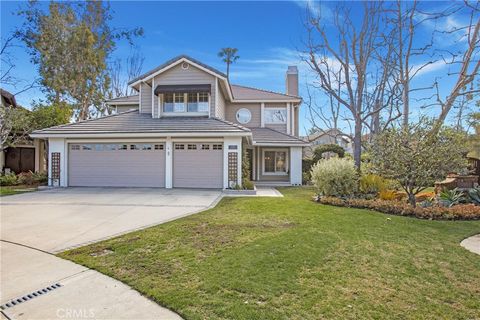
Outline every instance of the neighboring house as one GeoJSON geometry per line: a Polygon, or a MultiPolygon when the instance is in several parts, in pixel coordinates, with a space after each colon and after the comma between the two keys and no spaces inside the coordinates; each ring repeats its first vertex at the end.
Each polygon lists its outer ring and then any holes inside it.
{"type": "MultiPolygon", "coordinates": [[[[5,172],[7,173],[12,172],[16,173],[32,171],[33,172],[43,172],[45,169],[44,152],[45,154],[44,144],[37,139],[31,139],[26,136],[20,143],[16,143],[14,147],[7,147],[4,151],[0,151],[0,166],[1,172],[5,172]]],[[[1,103],[0,107],[8,109],[13,108],[23,108],[18,105],[13,94],[0,88],[1,103]]]]}
{"type": "Polygon", "coordinates": [[[230,188],[241,183],[242,150],[246,150],[250,163],[252,181],[300,185],[302,180],[302,147],[309,145],[299,138],[299,110],[302,99],[298,96],[298,72],[296,67],[289,67],[286,75],[287,89],[285,94],[230,84],[225,74],[188,56],[179,56],[130,81],[129,85],[139,93],[135,96],[113,99],[106,102],[117,109],[118,114],[61,126],[36,131],[30,136],[49,140],[49,176],[50,184],[62,186],[104,186],[230,188]]]}
{"type": "Polygon", "coordinates": [[[346,153],[353,155],[353,140],[341,131],[337,129],[329,129],[327,130],[320,130],[317,132],[303,138],[311,144],[308,147],[304,148],[304,158],[311,158],[313,155],[313,151],[317,146],[327,144],[336,144],[340,146],[344,149],[346,153]]]}

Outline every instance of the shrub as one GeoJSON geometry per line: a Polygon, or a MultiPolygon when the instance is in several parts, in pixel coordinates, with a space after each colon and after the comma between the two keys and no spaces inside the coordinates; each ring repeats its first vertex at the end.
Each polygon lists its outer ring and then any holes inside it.
{"type": "Polygon", "coordinates": [[[310,182],[311,180],[311,169],[314,163],[315,163],[313,159],[302,159],[302,184],[304,184],[304,185],[310,182]]]}
{"type": "Polygon", "coordinates": [[[367,194],[371,194],[376,195],[380,192],[386,189],[387,185],[387,182],[381,176],[373,174],[366,174],[368,175],[364,175],[360,178],[359,185],[359,191],[362,193],[367,194]]]}
{"type": "Polygon", "coordinates": [[[393,190],[383,190],[379,192],[379,198],[382,200],[395,200],[397,196],[397,192],[393,190]]]}
{"type": "Polygon", "coordinates": [[[436,194],[433,192],[423,192],[425,193],[421,193],[417,195],[416,196],[416,200],[417,202],[428,201],[432,201],[435,197],[436,194]]]}
{"type": "Polygon", "coordinates": [[[450,220],[475,220],[480,219],[480,207],[470,204],[462,204],[451,207],[428,206],[426,207],[413,207],[404,202],[377,200],[355,199],[341,199],[334,197],[318,197],[317,201],[323,204],[345,207],[350,207],[373,210],[389,214],[405,216],[411,216],[423,219],[450,220]]]}
{"type": "Polygon", "coordinates": [[[460,203],[464,198],[463,192],[457,188],[450,190],[446,189],[442,191],[439,195],[439,198],[440,202],[449,207],[451,207],[460,203]]]}
{"type": "Polygon", "coordinates": [[[246,190],[253,190],[254,188],[254,184],[251,180],[247,179],[244,179],[243,182],[243,188],[246,190]]]}
{"type": "Polygon", "coordinates": [[[33,178],[35,182],[40,184],[44,184],[48,182],[48,177],[47,173],[42,173],[37,172],[33,173],[33,178]]]}
{"type": "Polygon", "coordinates": [[[476,187],[476,188],[469,189],[467,193],[468,193],[469,198],[473,204],[480,205],[480,187],[476,187]]]}
{"type": "Polygon", "coordinates": [[[23,172],[19,174],[18,173],[17,180],[18,178],[18,183],[24,185],[31,185],[35,183],[34,175],[33,175],[32,171],[28,171],[30,172],[23,172]]]}
{"type": "Polygon", "coordinates": [[[328,152],[332,152],[337,154],[339,158],[343,158],[345,155],[345,150],[340,146],[336,144],[325,144],[319,146],[314,149],[313,162],[317,162],[323,158],[323,154],[328,152]]]}
{"type": "Polygon", "coordinates": [[[313,166],[311,171],[312,181],[316,189],[318,194],[325,196],[340,196],[340,197],[353,195],[356,191],[358,178],[356,170],[353,161],[339,158],[332,158],[330,159],[322,160],[313,166]]]}
{"type": "Polygon", "coordinates": [[[0,176],[0,185],[3,186],[13,186],[18,184],[18,180],[16,175],[13,173],[9,173],[11,174],[1,175],[0,176]]]}

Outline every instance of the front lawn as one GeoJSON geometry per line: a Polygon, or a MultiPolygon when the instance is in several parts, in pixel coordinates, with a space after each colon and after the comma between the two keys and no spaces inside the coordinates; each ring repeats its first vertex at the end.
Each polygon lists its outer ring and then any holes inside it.
{"type": "Polygon", "coordinates": [[[3,196],[12,195],[22,193],[35,191],[38,188],[34,187],[35,188],[29,187],[20,187],[14,186],[16,187],[5,186],[1,186],[0,189],[0,197],[3,196]]]}
{"type": "Polygon", "coordinates": [[[287,188],[280,190],[286,198],[226,198],[211,210],[162,225],[63,253],[59,255],[97,270],[122,281],[164,306],[174,310],[187,319],[241,319],[400,318],[404,319],[437,318],[475,319],[480,315],[480,257],[462,248],[459,243],[463,238],[480,232],[480,221],[432,221],[387,215],[364,210],[325,206],[311,201],[312,190],[305,188],[287,188]]]}

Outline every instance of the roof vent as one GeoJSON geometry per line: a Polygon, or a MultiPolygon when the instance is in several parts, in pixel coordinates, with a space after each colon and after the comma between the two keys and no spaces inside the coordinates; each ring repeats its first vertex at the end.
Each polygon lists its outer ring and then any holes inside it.
{"type": "Polygon", "coordinates": [[[189,63],[185,62],[183,62],[181,66],[183,70],[187,70],[189,67],[189,63]]]}

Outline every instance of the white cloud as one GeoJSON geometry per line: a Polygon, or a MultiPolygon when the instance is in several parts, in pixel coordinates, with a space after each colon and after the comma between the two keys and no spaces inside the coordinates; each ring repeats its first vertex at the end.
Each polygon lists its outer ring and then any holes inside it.
{"type": "Polygon", "coordinates": [[[327,20],[332,19],[333,15],[331,10],[326,4],[319,1],[309,0],[293,0],[293,1],[296,5],[310,14],[315,17],[322,17],[322,18],[327,20]]]}
{"type": "Polygon", "coordinates": [[[416,73],[416,76],[421,76],[434,72],[441,70],[446,67],[448,66],[443,60],[439,60],[426,65],[427,62],[419,64],[413,65],[411,69],[411,73],[412,75],[416,73]]]}

